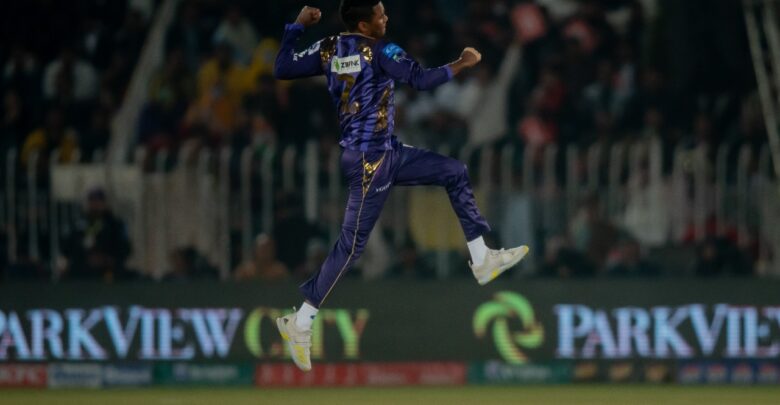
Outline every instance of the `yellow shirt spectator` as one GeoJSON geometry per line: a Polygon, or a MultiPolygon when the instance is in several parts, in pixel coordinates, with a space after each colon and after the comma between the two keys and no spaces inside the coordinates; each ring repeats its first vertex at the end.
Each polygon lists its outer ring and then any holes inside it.
{"type": "Polygon", "coordinates": [[[44,128],[40,128],[31,132],[25,140],[22,151],[21,161],[24,166],[35,151],[41,153],[55,148],[59,148],[59,157],[58,161],[61,163],[72,162],[75,160],[78,148],[77,137],[75,131],[71,129],[65,129],[63,135],[57,144],[52,145],[53,141],[44,128]]]}
{"type": "Polygon", "coordinates": [[[59,157],[58,161],[62,163],[75,161],[77,155],[78,145],[78,139],[75,131],[65,126],[64,114],[61,110],[54,108],[47,112],[45,125],[31,132],[26,138],[22,147],[21,160],[22,165],[26,165],[34,152],[47,153],[59,147],[59,157]]]}
{"type": "Polygon", "coordinates": [[[198,73],[198,96],[201,97],[213,91],[214,87],[220,87],[228,98],[237,105],[239,105],[244,95],[251,89],[254,84],[246,69],[232,62],[229,46],[223,44],[218,47],[215,56],[203,64],[198,73]]]}

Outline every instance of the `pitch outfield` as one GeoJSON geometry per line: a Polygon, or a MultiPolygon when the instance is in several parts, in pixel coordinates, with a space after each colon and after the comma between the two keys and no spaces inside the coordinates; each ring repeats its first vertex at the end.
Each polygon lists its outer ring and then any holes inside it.
{"type": "Polygon", "coordinates": [[[536,405],[553,404],[621,404],[752,404],[776,404],[780,402],[780,387],[736,387],[730,386],[700,387],[629,385],[600,385],[552,386],[404,388],[301,389],[196,388],[190,389],[163,388],[127,390],[121,389],[97,390],[51,390],[47,391],[11,390],[0,390],[0,404],[115,405],[186,405],[215,404],[219,405],[268,404],[404,404],[408,403],[443,404],[532,404],[536,405]]]}

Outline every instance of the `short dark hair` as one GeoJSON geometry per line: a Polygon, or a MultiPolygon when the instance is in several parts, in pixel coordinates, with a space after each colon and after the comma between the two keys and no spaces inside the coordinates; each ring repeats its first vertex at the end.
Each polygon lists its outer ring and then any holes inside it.
{"type": "Polygon", "coordinates": [[[373,7],[377,5],[381,0],[342,0],[340,6],[339,10],[342,21],[349,31],[354,31],[357,29],[359,22],[369,22],[373,16],[374,12],[373,7]]]}

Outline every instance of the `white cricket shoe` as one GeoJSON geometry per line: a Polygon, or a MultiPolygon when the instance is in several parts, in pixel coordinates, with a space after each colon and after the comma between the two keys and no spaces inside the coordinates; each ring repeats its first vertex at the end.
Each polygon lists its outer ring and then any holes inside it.
{"type": "Polygon", "coordinates": [[[310,355],[312,333],[311,329],[307,330],[300,330],[296,325],[297,314],[295,312],[276,319],[277,325],[282,338],[286,341],[292,358],[297,367],[304,371],[308,371],[312,369],[310,355]]]}
{"type": "Polygon", "coordinates": [[[484,285],[496,278],[505,271],[514,266],[525,257],[529,250],[528,246],[524,245],[519,247],[508,249],[499,249],[501,250],[488,249],[484,261],[481,265],[476,266],[469,262],[471,268],[476,279],[480,285],[484,285]]]}

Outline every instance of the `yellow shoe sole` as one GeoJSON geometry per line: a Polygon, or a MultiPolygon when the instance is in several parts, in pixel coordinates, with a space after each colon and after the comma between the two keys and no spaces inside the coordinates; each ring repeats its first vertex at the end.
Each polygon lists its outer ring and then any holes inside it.
{"type": "Polygon", "coordinates": [[[479,285],[483,286],[489,283],[500,275],[507,270],[511,268],[521,261],[528,253],[530,249],[524,245],[520,247],[521,249],[521,254],[514,260],[502,266],[491,271],[488,276],[482,278],[477,280],[479,285]]]}

